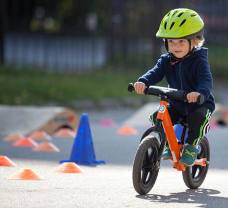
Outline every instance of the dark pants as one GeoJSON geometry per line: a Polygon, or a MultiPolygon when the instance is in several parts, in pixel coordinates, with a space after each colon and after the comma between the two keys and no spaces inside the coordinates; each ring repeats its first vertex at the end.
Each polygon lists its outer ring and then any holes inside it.
{"type": "MultiPolygon", "coordinates": [[[[180,121],[184,119],[187,122],[188,126],[188,137],[186,141],[186,143],[193,145],[197,145],[200,140],[200,139],[204,137],[205,135],[209,130],[209,120],[211,116],[211,113],[209,109],[202,106],[200,107],[191,113],[186,116],[183,116],[174,108],[169,107],[168,109],[173,125],[176,124],[180,123],[180,121]]],[[[153,113],[152,117],[152,121],[155,125],[156,123],[156,121],[157,111],[153,113]]]]}

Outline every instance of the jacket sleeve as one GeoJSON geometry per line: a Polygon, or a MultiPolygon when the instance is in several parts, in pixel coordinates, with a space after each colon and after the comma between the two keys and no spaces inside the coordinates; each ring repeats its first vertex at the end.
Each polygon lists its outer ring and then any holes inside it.
{"type": "Polygon", "coordinates": [[[197,70],[197,91],[205,96],[205,100],[207,100],[212,92],[213,82],[212,75],[210,69],[210,67],[208,61],[204,60],[203,62],[202,59],[198,65],[200,67],[197,70]]]}
{"type": "Polygon", "coordinates": [[[140,77],[139,77],[138,81],[145,83],[146,86],[154,85],[155,84],[162,80],[164,76],[165,72],[162,62],[163,61],[162,56],[157,62],[155,66],[149,70],[143,75],[140,77]]]}

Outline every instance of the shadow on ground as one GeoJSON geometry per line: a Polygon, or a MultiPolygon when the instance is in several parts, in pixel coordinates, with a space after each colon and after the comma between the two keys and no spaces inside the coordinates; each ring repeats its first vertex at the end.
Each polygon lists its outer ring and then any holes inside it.
{"type": "Polygon", "coordinates": [[[172,193],[169,195],[165,195],[149,194],[144,196],[138,195],[135,197],[142,199],[150,201],[154,203],[154,202],[165,203],[182,203],[186,204],[187,203],[192,204],[196,204],[200,205],[197,207],[206,208],[213,208],[217,207],[222,208],[226,208],[228,203],[228,199],[227,197],[215,196],[221,193],[219,192],[221,191],[210,189],[204,189],[200,188],[195,190],[188,189],[184,192],[176,193],[172,193]]]}

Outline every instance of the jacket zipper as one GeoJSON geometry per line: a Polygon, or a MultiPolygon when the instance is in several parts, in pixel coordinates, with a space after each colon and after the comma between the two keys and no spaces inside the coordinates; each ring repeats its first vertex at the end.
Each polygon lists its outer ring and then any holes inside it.
{"type": "MultiPolygon", "coordinates": [[[[181,90],[185,90],[183,88],[183,85],[181,75],[181,63],[180,61],[179,68],[179,73],[181,88],[181,90]]],[[[185,103],[183,104],[184,110],[184,112],[187,116],[187,111],[185,103]]]]}
{"type": "Polygon", "coordinates": [[[179,74],[181,87],[181,90],[183,90],[183,88],[181,76],[181,61],[179,64],[179,74]]]}

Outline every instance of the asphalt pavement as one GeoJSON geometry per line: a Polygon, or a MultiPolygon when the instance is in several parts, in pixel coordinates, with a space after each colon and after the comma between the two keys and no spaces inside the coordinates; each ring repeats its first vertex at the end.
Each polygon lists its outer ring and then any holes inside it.
{"type": "MultiPolygon", "coordinates": [[[[0,140],[0,155],[6,155],[16,163],[17,167],[0,167],[0,208],[18,208],[22,207],[41,208],[45,207],[56,208],[60,207],[75,208],[92,208],[97,207],[101,208],[138,207],[170,207],[174,208],[183,207],[226,208],[228,203],[228,185],[227,181],[228,167],[228,151],[227,153],[228,142],[227,138],[228,132],[228,128],[224,127],[213,128],[208,134],[211,150],[211,159],[209,172],[202,186],[196,190],[189,190],[184,184],[181,173],[172,168],[168,162],[162,162],[161,169],[155,185],[149,194],[145,196],[139,196],[135,191],[132,184],[132,164],[135,152],[142,133],[149,125],[149,121],[147,120],[148,106],[138,110],[121,108],[103,111],[89,111],[90,126],[92,131],[95,153],[97,160],[105,160],[106,164],[93,167],[87,166],[80,166],[84,173],[72,174],[60,173],[56,171],[60,160],[68,159],[72,150],[74,138],[70,139],[53,138],[52,141],[60,150],[60,152],[52,153],[47,153],[35,152],[28,148],[18,148],[14,147],[8,142],[0,140]],[[42,180],[36,181],[8,180],[8,177],[24,168],[31,168],[42,177],[42,180]],[[139,135],[123,136],[116,133],[120,127],[127,124],[135,125],[139,135]],[[108,126],[101,125],[101,121],[105,119],[112,120],[112,125],[108,126]]],[[[9,109],[8,117],[1,117],[1,127],[6,126],[1,131],[1,138],[7,135],[11,130],[16,131],[22,129],[25,131],[33,125],[29,119],[32,116],[26,118],[26,113],[22,116],[17,114],[9,109]],[[16,121],[18,118],[26,121],[26,126],[20,125],[16,121]],[[13,126],[9,119],[14,119],[13,126]],[[7,127],[7,123],[12,125],[7,127]]],[[[36,116],[37,119],[42,116],[36,116]]],[[[33,112],[36,111],[34,107],[33,112]]]]}

